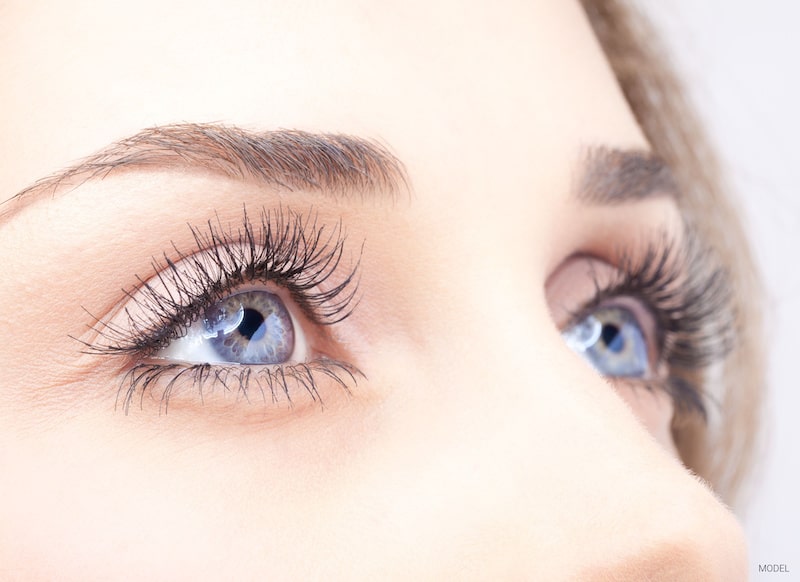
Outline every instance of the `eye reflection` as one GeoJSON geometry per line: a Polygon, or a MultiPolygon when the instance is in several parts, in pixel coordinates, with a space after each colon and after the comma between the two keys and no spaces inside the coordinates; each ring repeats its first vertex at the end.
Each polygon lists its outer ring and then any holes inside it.
{"type": "Polygon", "coordinates": [[[563,332],[564,339],[570,347],[585,358],[598,372],[609,377],[645,377],[650,369],[647,343],[641,325],[631,311],[623,307],[614,306],[599,308],[572,327],[563,332]]]}
{"type": "Polygon", "coordinates": [[[158,355],[163,357],[194,362],[252,364],[260,365],[279,364],[290,361],[295,350],[296,336],[292,318],[282,300],[278,295],[262,290],[254,290],[235,293],[209,306],[200,319],[191,326],[185,335],[175,340],[158,355]]]}
{"type": "Polygon", "coordinates": [[[294,347],[294,329],[288,312],[279,297],[265,291],[252,291],[235,294],[213,305],[206,310],[203,322],[206,331],[203,335],[207,338],[217,353],[224,361],[251,364],[275,364],[287,361],[291,355],[294,347]]]}

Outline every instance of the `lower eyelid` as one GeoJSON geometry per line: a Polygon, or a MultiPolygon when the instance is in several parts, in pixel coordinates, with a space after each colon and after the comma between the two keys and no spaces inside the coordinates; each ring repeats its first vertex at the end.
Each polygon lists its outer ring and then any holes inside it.
{"type": "Polygon", "coordinates": [[[293,408],[314,405],[322,407],[337,394],[349,395],[363,375],[357,368],[345,362],[329,359],[319,358],[308,362],[270,366],[224,365],[147,362],[134,364],[123,376],[116,400],[116,409],[127,415],[137,410],[156,408],[161,415],[177,408],[194,410],[199,406],[221,409],[244,405],[252,411],[266,411],[277,408],[293,408]]]}
{"type": "Polygon", "coordinates": [[[640,382],[615,382],[615,391],[628,405],[639,420],[658,441],[677,457],[677,452],[675,448],[670,429],[676,408],[674,399],[666,390],[649,388],[643,390],[640,382]]]}
{"type": "MultiPolygon", "coordinates": [[[[674,375],[666,356],[669,346],[665,345],[664,330],[658,325],[657,317],[647,304],[633,297],[617,296],[600,301],[593,308],[619,305],[633,312],[640,323],[646,336],[652,369],[648,378],[608,378],[615,384],[628,386],[638,391],[669,394],[677,414],[695,413],[705,419],[705,397],[697,386],[674,375]]],[[[598,291],[614,282],[616,271],[614,267],[596,258],[585,256],[574,256],[563,263],[548,280],[546,290],[548,302],[554,322],[562,330],[575,323],[587,314],[586,305],[591,303],[598,291]]]]}

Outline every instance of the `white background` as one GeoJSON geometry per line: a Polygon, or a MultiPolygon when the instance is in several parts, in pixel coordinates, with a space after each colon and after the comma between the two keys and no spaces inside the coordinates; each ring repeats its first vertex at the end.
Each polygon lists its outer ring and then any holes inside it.
{"type": "Polygon", "coordinates": [[[800,390],[800,189],[800,3],[792,0],[637,0],[660,33],[686,83],[722,158],[745,217],[769,292],[766,339],[770,360],[767,420],[768,442],[749,503],[740,511],[750,543],[750,575],[753,580],[800,580],[800,390]],[[759,574],[757,564],[782,563],[788,566],[790,574],[759,574]]]}

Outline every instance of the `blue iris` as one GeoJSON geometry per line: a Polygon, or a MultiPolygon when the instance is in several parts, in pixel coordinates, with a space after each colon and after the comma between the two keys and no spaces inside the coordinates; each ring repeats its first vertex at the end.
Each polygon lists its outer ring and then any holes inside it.
{"type": "Polygon", "coordinates": [[[278,364],[286,362],[290,357],[294,349],[295,335],[290,315],[279,296],[264,291],[249,291],[232,295],[216,303],[205,312],[203,323],[205,329],[203,335],[221,361],[246,364],[278,364]]]}
{"type": "Polygon", "coordinates": [[[562,334],[570,347],[585,358],[598,372],[607,377],[645,377],[649,371],[649,353],[645,335],[639,322],[630,310],[619,306],[610,306],[599,308],[562,334]]]}

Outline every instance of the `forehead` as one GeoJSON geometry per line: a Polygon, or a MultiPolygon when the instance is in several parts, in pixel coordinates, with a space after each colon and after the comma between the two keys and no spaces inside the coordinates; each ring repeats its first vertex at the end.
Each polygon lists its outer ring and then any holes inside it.
{"type": "Polygon", "coordinates": [[[146,0],[135,3],[5,3],[0,26],[0,73],[5,81],[0,88],[0,124],[4,128],[0,151],[6,163],[1,186],[4,199],[39,178],[144,127],[182,122],[226,121],[254,129],[291,128],[365,135],[390,144],[414,174],[426,173],[434,160],[454,180],[450,165],[459,167],[464,181],[471,181],[470,168],[503,165],[522,173],[547,165],[586,144],[609,142],[618,147],[641,147],[644,143],[577,3],[561,0],[530,2],[315,2],[232,2],[223,8],[146,0]]]}

